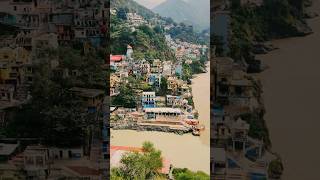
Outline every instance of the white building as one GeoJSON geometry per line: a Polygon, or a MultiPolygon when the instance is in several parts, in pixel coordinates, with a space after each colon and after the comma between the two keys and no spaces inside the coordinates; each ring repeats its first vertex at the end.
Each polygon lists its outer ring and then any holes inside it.
{"type": "Polygon", "coordinates": [[[171,76],[172,74],[172,63],[169,61],[164,61],[163,64],[163,68],[162,72],[163,76],[171,76]]]}
{"type": "Polygon", "coordinates": [[[127,13],[127,18],[130,24],[134,26],[139,26],[145,23],[147,22],[143,19],[144,18],[136,13],[127,13]]]}
{"type": "Polygon", "coordinates": [[[132,46],[128,45],[127,46],[127,50],[126,55],[127,59],[131,59],[132,58],[133,50],[132,46]]]}
{"type": "Polygon", "coordinates": [[[166,104],[168,107],[172,107],[175,103],[177,100],[181,99],[181,97],[180,96],[166,95],[166,104]]]}
{"type": "Polygon", "coordinates": [[[148,119],[157,119],[158,117],[175,118],[180,118],[183,113],[180,108],[172,108],[164,107],[161,107],[157,108],[148,108],[144,109],[145,114],[145,118],[148,119]]]}
{"type": "Polygon", "coordinates": [[[142,95],[142,104],[143,108],[154,108],[156,104],[156,97],[155,92],[143,92],[142,95]]]}

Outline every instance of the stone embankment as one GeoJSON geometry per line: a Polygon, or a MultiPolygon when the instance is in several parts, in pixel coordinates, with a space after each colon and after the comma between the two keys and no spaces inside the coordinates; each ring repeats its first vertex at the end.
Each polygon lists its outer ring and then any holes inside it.
{"type": "Polygon", "coordinates": [[[192,132],[192,128],[186,127],[180,126],[182,127],[176,127],[174,126],[157,124],[147,123],[128,122],[122,122],[120,123],[110,123],[112,129],[117,130],[127,130],[146,131],[157,131],[162,132],[173,133],[181,135],[183,134],[192,132]]]}

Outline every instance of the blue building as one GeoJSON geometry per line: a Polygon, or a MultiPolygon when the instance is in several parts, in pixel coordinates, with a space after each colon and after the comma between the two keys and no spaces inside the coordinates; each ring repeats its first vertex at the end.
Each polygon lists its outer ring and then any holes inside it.
{"type": "Polygon", "coordinates": [[[152,86],[155,86],[156,88],[160,88],[161,82],[162,74],[149,74],[147,80],[148,84],[152,86]]]}
{"type": "Polygon", "coordinates": [[[156,106],[156,100],[155,102],[156,97],[155,92],[143,92],[142,97],[142,106],[144,109],[147,108],[155,108],[156,106]]]}
{"type": "Polygon", "coordinates": [[[4,12],[0,13],[0,22],[4,24],[12,25],[16,25],[16,17],[10,14],[6,13],[2,13],[4,12]]]}

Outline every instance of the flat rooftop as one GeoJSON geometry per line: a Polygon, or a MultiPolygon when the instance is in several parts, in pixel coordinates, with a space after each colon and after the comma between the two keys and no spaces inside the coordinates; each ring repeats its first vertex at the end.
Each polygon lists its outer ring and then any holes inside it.
{"type": "Polygon", "coordinates": [[[180,114],[182,113],[181,109],[177,108],[176,108],[160,107],[158,108],[146,108],[145,107],[144,112],[149,113],[180,113],[180,114]]]}

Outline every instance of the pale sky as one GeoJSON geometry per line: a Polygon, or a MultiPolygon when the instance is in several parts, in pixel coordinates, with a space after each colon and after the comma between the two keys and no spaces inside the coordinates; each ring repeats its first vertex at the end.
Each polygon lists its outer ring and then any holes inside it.
{"type": "Polygon", "coordinates": [[[135,0],[135,1],[144,6],[150,9],[151,9],[162,3],[163,2],[167,0],[135,0]]]}

